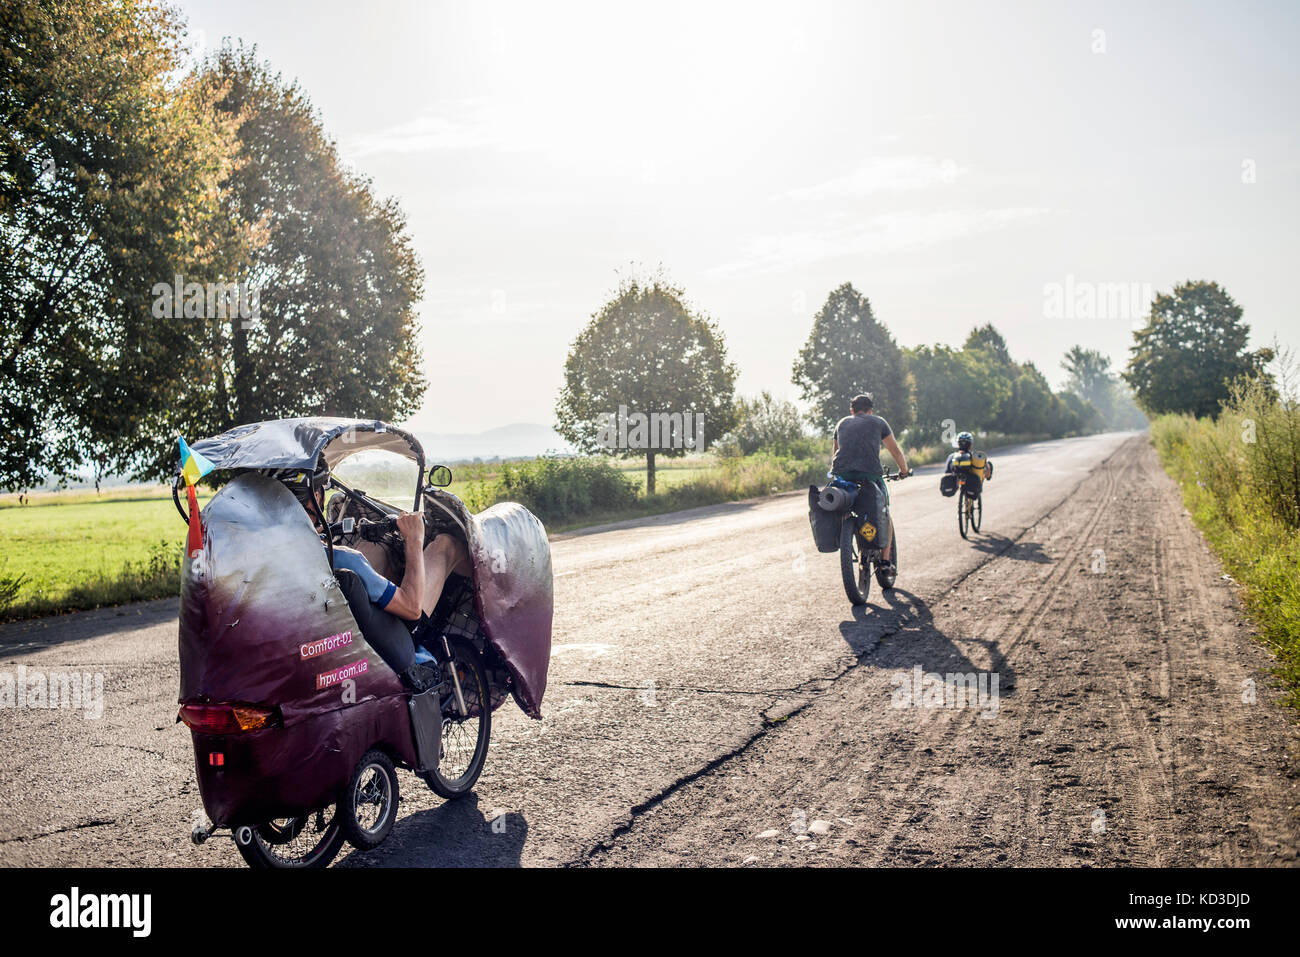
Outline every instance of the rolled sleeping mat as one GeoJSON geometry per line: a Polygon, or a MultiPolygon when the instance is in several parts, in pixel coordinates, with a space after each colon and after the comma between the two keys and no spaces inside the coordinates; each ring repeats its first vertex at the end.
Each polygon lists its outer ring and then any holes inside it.
{"type": "Polygon", "coordinates": [[[819,492],[818,504],[824,510],[830,512],[847,511],[852,505],[855,494],[843,488],[833,485],[828,485],[819,492]]]}

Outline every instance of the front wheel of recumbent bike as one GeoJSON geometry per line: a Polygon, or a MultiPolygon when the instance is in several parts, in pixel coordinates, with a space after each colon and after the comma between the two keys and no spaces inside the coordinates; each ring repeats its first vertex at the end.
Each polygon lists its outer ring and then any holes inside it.
{"type": "MultiPolygon", "coordinates": [[[[455,799],[470,793],[482,771],[487,755],[491,726],[491,699],[481,654],[470,641],[460,638],[447,638],[450,660],[441,648],[434,651],[443,677],[437,690],[442,716],[438,767],[423,774],[424,780],[435,793],[446,799],[455,799]],[[453,672],[459,680],[459,695],[453,677],[453,672]]],[[[442,642],[434,640],[435,647],[442,642]]]]}
{"type": "Polygon", "coordinates": [[[970,519],[971,527],[974,532],[979,533],[981,528],[982,518],[982,491],[975,499],[972,505],[970,519]]]}
{"type": "Polygon", "coordinates": [[[257,826],[242,826],[235,828],[233,834],[236,846],[248,865],[256,869],[306,869],[327,867],[337,854],[345,840],[337,808],[333,806],[294,818],[276,819],[257,826]]]}
{"type": "Polygon", "coordinates": [[[865,559],[853,517],[849,515],[842,521],[840,539],[840,558],[842,577],[846,595],[854,606],[867,604],[869,595],[871,578],[869,562],[865,559]]]}

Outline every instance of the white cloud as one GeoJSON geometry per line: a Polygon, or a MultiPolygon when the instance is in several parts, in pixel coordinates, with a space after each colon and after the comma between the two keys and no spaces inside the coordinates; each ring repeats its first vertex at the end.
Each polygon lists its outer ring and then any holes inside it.
{"type": "Polygon", "coordinates": [[[878,193],[922,189],[952,184],[967,171],[952,160],[925,156],[890,156],[872,158],[851,173],[811,186],[799,187],[782,194],[782,198],[810,200],[862,197],[878,193]]]}
{"type": "Polygon", "coordinates": [[[1050,210],[1034,207],[977,210],[954,210],[931,213],[905,212],[878,215],[863,222],[845,222],[845,216],[837,215],[825,227],[815,230],[798,230],[756,237],[746,243],[741,259],[709,268],[705,274],[718,278],[731,278],[750,274],[776,272],[828,259],[896,252],[933,245],[1033,221],[1047,214],[1050,210]]]}
{"type": "Polygon", "coordinates": [[[467,101],[411,119],[385,129],[363,134],[345,145],[343,153],[353,160],[380,154],[404,154],[460,151],[500,145],[499,139],[484,110],[476,103],[467,101]]]}

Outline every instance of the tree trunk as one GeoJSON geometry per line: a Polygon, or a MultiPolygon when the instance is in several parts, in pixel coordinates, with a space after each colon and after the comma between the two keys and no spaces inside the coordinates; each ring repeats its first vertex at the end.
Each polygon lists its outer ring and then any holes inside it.
{"type": "Polygon", "coordinates": [[[647,495],[655,495],[655,450],[647,450],[647,495]]]}

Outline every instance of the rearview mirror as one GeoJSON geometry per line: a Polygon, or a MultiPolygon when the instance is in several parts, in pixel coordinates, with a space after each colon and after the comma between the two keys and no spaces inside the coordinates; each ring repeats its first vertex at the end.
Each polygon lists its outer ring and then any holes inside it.
{"type": "Polygon", "coordinates": [[[441,488],[451,485],[453,478],[452,472],[449,467],[442,465],[432,466],[428,471],[428,484],[432,486],[441,488]]]}

